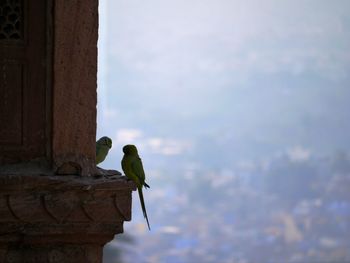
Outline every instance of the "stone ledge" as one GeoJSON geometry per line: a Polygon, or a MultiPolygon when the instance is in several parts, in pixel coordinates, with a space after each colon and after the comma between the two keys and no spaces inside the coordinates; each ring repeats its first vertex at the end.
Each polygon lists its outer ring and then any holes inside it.
{"type": "Polygon", "coordinates": [[[94,177],[92,176],[86,177],[71,175],[73,176],[58,176],[42,174],[35,175],[19,174],[0,174],[0,193],[15,191],[50,191],[54,190],[58,191],[77,190],[84,190],[89,191],[93,189],[114,190],[136,190],[135,184],[124,176],[110,176],[94,177]]]}
{"type": "Polygon", "coordinates": [[[123,221],[131,221],[131,194],[136,188],[135,184],[122,176],[99,177],[59,176],[17,175],[0,175],[0,262],[57,262],[43,260],[55,254],[54,250],[64,254],[71,253],[78,253],[81,260],[73,261],[66,260],[61,262],[100,262],[100,257],[95,261],[86,257],[88,250],[92,249],[98,251],[97,255],[102,255],[102,248],[105,243],[113,239],[114,235],[123,232],[123,221]],[[33,255],[36,250],[40,255],[34,257],[38,261],[26,261],[27,254],[33,255]],[[12,260],[13,256],[19,260],[12,260]]]}

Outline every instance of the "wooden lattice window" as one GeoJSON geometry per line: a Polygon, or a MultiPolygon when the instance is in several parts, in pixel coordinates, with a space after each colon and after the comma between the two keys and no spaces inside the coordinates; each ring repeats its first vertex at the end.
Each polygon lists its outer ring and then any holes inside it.
{"type": "Polygon", "coordinates": [[[19,0],[0,0],[0,40],[18,40],[23,38],[23,1],[19,0]]]}

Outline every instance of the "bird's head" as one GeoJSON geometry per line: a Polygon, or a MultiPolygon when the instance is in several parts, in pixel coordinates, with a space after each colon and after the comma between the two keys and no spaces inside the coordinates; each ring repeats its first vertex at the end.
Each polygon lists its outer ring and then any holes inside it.
{"type": "Polygon", "coordinates": [[[138,154],[138,153],[137,149],[135,145],[125,145],[123,148],[124,155],[125,154],[138,154]]]}
{"type": "Polygon", "coordinates": [[[106,146],[109,148],[113,147],[112,146],[112,141],[109,137],[105,136],[101,137],[97,142],[97,144],[101,145],[106,146]]]}

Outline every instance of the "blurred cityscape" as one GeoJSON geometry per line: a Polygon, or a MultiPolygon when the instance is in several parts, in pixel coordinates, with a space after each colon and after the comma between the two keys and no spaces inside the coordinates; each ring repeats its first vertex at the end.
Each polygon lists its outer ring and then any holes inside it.
{"type": "Polygon", "coordinates": [[[130,262],[185,262],[270,263],[346,263],[350,262],[350,158],[345,152],[338,152],[331,156],[323,157],[311,156],[299,149],[283,154],[270,160],[259,163],[244,164],[232,170],[204,170],[197,166],[177,174],[170,170],[159,171],[159,176],[153,179],[153,186],[146,194],[151,223],[152,231],[148,232],[146,226],[139,213],[138,196],[134,195],[133,213],[137,215],[137,223],[125,223],[125,234],[119,236],[105,248],[105,263],[130,262]]]}

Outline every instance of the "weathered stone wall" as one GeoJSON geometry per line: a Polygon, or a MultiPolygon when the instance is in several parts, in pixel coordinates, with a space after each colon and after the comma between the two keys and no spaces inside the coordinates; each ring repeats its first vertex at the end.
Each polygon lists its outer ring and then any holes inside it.
{"type": "Polygon", "coordinates": [[[91,173],[89,166],[95,163],[96,116],[96,111],[97,97],[96,93],[97,83],[97,50],[98,28],[98,0],[55,0],[54,5],[53,72],[53,127],[52,152],[54,164],[58,167],[67,161],[78,163],[82,168],[82,174],[85,175],[91,173]]]}

